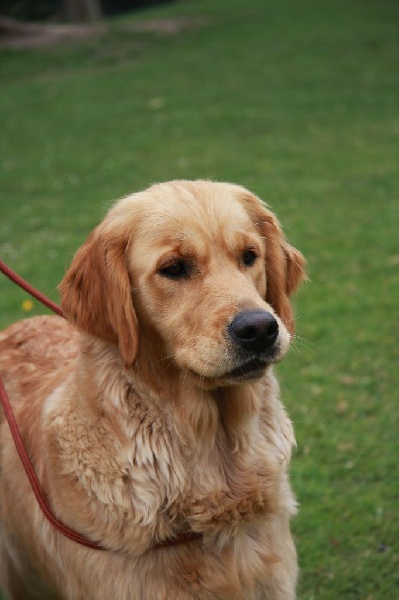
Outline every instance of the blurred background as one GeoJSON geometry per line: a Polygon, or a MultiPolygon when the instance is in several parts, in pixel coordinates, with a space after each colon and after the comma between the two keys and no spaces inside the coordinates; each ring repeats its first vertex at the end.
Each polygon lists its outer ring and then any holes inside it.
{"type": "MultiPolygon", "coordinates": [[[[115,199],[157,181],[179,178],[207,178],[241,183],[263,198],[278,215],[291,242],[305,253],[311,281],[300,290],[295,301],[298,332],[288,359],[279,368],[283,399],[294,424],[299,443],[290,472],[301,510],[292,523],[301,566],[299,600],[350,599],[373,600],[399,597],[398,338],[399,268],[399,138],[399,3],[395,0],[278,0],[183,0],[177,1],[39,0],[0,0],[0,258],[44,293],[57,300],[56,288],[75,251],[115,199]]],[[[0,326],[45,310],[0,276],[0,326]]]]}

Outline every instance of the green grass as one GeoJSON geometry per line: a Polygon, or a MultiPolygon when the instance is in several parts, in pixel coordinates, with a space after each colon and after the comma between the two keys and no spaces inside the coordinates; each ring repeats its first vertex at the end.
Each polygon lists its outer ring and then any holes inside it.
{"type": "MultiPolygon", "coordinates": [[[[299,447],[292,465],[292,480],[301,508],[293,524],[301,565],[299,600],[384,600],[399,597],[398,351],[399,253],[398,243],[399,85],[398,4],[393,0],[337,0],[330,2],[283,0],[187,0],[113,21],[111,31],[103,38],[70,41],[36,50],[2,50],[0,57],[0,111],[2,123],[0,141],[0,254],[14,269],[56,300],[55,289],[77,246],[103,215],[111,200],[153,182],[177,177],[228,180],[244,184],[264,198],[278,214],[291,241],[307,255],[311,280],[297,297],[298,339],[287,361],[279,368],[285,401],[295,425],[299,447]],[[161,33],[127,33],[126,26],[141,19],[177,16],[199,18],[198,26],[169,36],[161,33]]],[[[25,315],[21,305],[26,296],[0,278],[0,324],[4,326],[25,315]]],[[[44,312],[36,303],[29,315],[44,312]]]]}

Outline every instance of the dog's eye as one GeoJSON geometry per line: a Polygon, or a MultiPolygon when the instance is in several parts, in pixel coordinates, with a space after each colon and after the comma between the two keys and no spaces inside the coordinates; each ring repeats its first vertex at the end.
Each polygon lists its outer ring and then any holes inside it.
{"type": "Polygon", "coordinates": [[[162,276],[167,277],[171,279],[179,279],[188,276],[188,271],[189,271],[187,263],[183,260],[179,259],[172,262],[160,268],[159,272],[162,276]]]}
{"type": "Polygon", "coordinates": [[[257,255],[255,251],[251,249],[248,249],[243,252],[242,258],[243,264],[247,267],[251,267],[255,262],[257,258],[257,255]]]}

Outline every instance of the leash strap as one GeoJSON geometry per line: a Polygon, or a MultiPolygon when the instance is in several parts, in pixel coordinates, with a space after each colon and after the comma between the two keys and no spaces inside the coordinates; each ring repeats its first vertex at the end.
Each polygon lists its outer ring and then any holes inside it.
{"type": "Polygon", "coordinates": [[[11,269],[0,259],[0,271],[25,291],[28,293],[55,313],[62,317],[64,316],[60,306],[55,303],[49,299],[43,294],[37,290],[18,275],[11,269]]]}
{"type": "Polygon", "coordinates": [[[76,542],[87,547],[98,550],[106,550],[101,545],[90,540],[66,526],[60,521],[56,517],[51,509],[43,492],[41,486],[26,450],[13,412],[2,380],[0,376],[0,400],[18,453],[24,469],[38,503],[44,515],[54,528],[61,532],[63,535],[76,542]]]}
{"type": "MultiPolygon", "coordinates": [[[[81,545],[92,549],[105,551],[107,549],[99,543],[90,540],[62,523],[54,514],[48,503],[30,459],[24,445],[20,431],[1,377],[0,375],[0,403],[7,421],[19,456],[37,501],[44,515],[53,527],[65,536],[75,542],[81,545]]],[[[0,260],[0,271],[4,274],[12,281],[58,315],[64,318],[64,315],[60,307],[34,288],[0,260]]],[[[191,541],[202,539],[202,534],[191,531],[172,538],[168,538],[158,543],[152,547],[153,550],[167,548],[191,541]]]]}
{"type": "MultiPolygon", "coordinates": [[[[20,431],[1,377],[0,378],[0,401],[13,438],[16,449],[37,501],[44,515],[54,528],[70,539],[82,545],[95,549],[105,550],[101,545],[91,541],[80,534],[69,528],[59,521],[51,509],[43,492],[39,481],[25,447],[21,436],[20,431]]],[[[60,307],[34,288],[12,270],[0,259],[0,271],[20,287],[51,310],[60,316],[64,316],[60,307]]]]}

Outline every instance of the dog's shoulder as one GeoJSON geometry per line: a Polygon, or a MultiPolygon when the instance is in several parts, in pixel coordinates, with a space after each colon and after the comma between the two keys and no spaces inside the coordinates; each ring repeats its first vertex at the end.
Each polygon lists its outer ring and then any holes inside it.
{"type": "Polygon", "coordinates": [[[54,352],[61,354],[67,359],[76,354],[76,343],[78,334],[72,325],[61,317],[44,315],[34,317],[16,322],[0,333],[0,360],[2,365],[8,362],[8,356],[16,352],[25,360],[34,362],[39,359],[49,359],[54,356],[54,352]]]}
{"type": "Polygon", "coordinates": [[[35,388],[45,387],[46,381],[50,381],[55,373],[66,370],[76,358],[78,347],[78,332],[65,320],[60,317],[52,316],[38,316],[16,322],[0,333],[0,372],[12,401],[25,391],[30,399],[35,388]]]}

